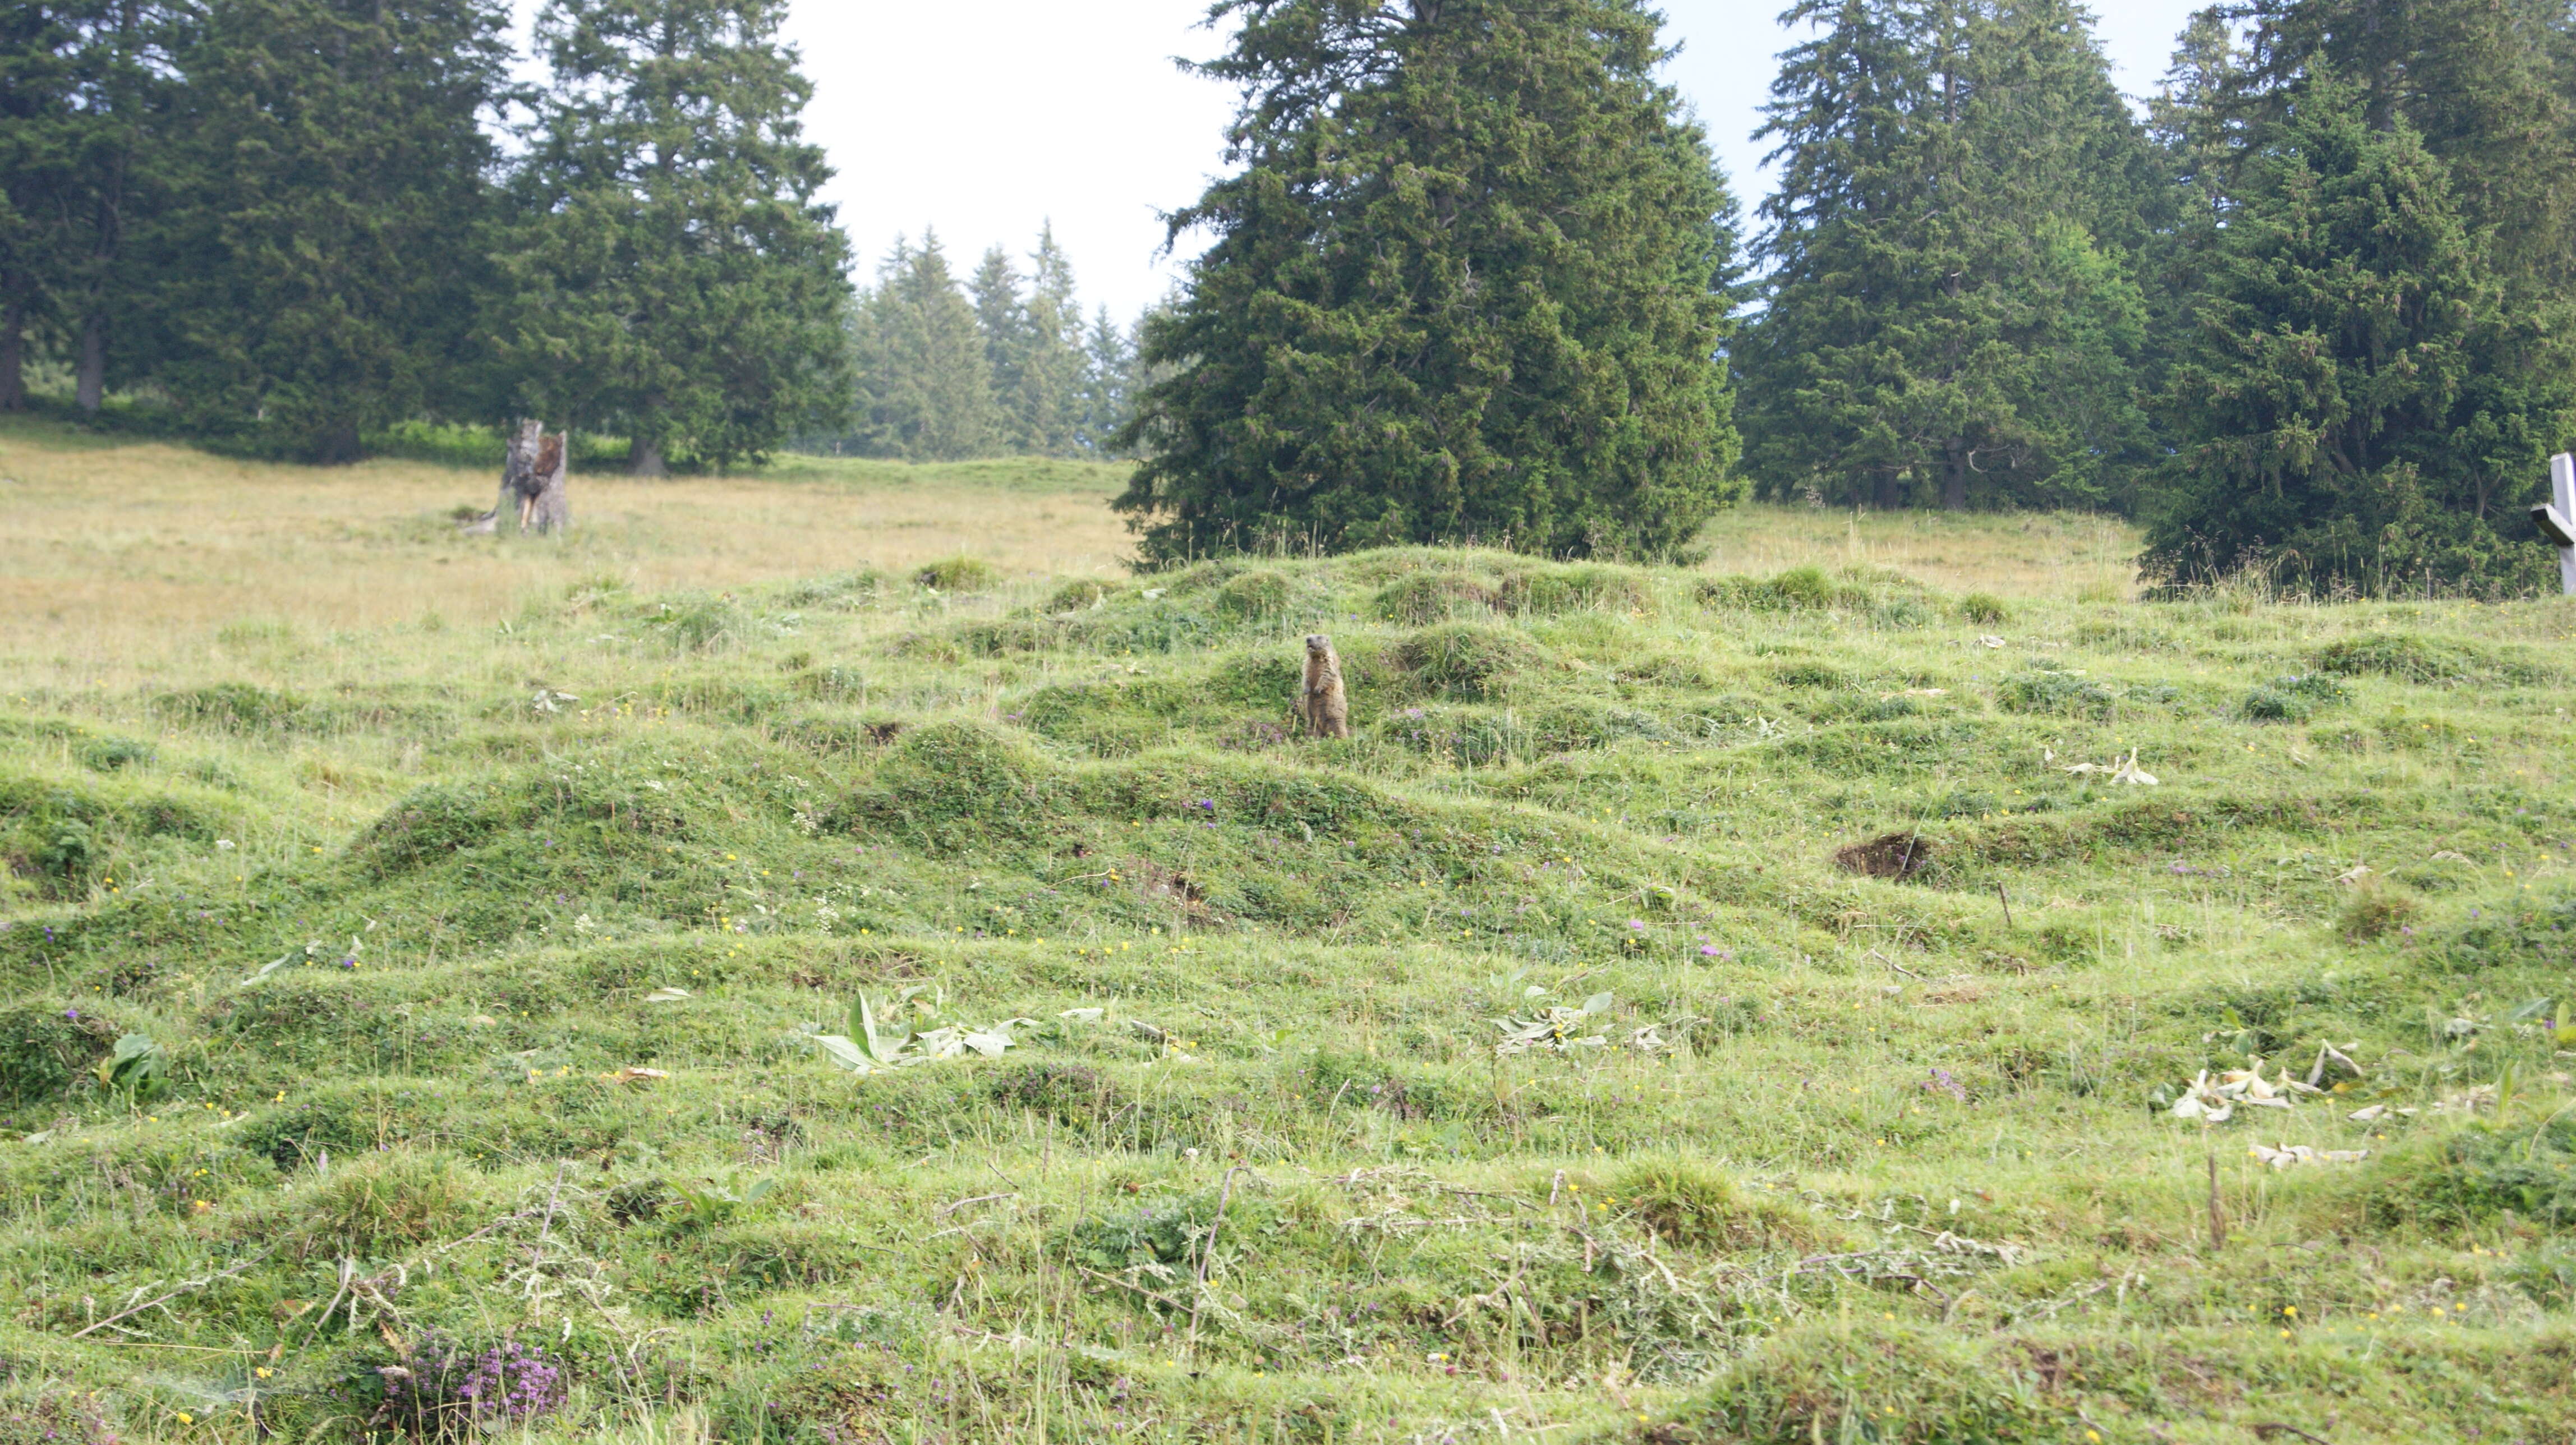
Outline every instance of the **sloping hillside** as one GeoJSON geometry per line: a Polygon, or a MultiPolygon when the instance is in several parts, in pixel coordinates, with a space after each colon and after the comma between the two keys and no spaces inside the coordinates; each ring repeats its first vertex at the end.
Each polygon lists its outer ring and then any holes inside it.
{"type": "Polygon", "coordinates": [[[2568,1086],[2571,611],[2563,604],[2282,606],[2247,593],[2152,605],[1964,598],[1872,571],[1723,577],[1429,550],[1215,565],[1125,583],[1004,581],[974,563],[661,596],[594,579],[494,630],[381,633],[447,661],[381,681],[277,637],[195,677],[8,697],[0,717],[5,1248],[0,1435],[244,1440],[511,1427],[539,1438],[1038,1439],[2240,1440],[2257,1423],[2350,1441],[2569,1438],[2576,1122],[2568,1086]],[[1350,675],[1355,740],[1296,737],[1286,709],[1306,632],[1331,633],[1350,675]],[[2204,1070],[2210,1110],[2171,1112],[2204,1070]]]}

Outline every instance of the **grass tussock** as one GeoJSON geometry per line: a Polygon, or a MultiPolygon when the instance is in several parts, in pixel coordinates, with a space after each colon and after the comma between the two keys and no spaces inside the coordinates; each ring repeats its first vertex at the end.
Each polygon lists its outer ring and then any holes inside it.
{"type": "MultiPolygon", "coordinates": [[[[1449,1439],[2039,1441],[2221,1438],[2280,1423],[2341,1442],[2568,1436],[2576,1117],[2561,1055],[2576,1046],[2576,801],[2560,778],[2572,614],[2560,603],[2313,606],[2246,594],[2126,603],[2086,567],[2090,522],[1814,517],[1779,509],[1730,520],[1703,571],[1560,564],[1467,549],[1218,561],[1132,578],[956,540],[863,556],[808,538],[783,559],[484,548],[472,566],[523,569],[497,609],[448,535],[387,533],[408,610],[321,620],[248,581],[197,642],[106,666],[91,622],[0,624],[0,1234],[0,1439],[1449,1439]],[[1344,661],[1356,736],[1314,741],[1291,726],[1305,632],[1329,632],[1344,661]]],[[[1071,494],[986,472],[952,478],[1007,536],[1071,494]]],[[[12,433],[12,474],[60,478],[123,460],[12,433]]],[[[817,505],[913,486],[815,470],[817,505]]],[[[746,497],[778,482],[668,483],[746,497]]]]}

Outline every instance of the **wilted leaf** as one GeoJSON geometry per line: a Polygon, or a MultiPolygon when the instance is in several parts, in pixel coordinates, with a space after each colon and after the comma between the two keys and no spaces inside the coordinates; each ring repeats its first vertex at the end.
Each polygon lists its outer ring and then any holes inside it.
{"type": "Polygon", "coordinates": [[[2301,1164],[2358,1162],[2367,1157],[2367,1151],[2320,1151],[2304,1145],[2267,1146],[2257,1143],[2249,1147],[2249,1155],[2271,1168],[2278,1170],[2301,1164]]]}
{"type": "MultiPolygon", "coordinates": [[[[1508,1018],[1493,1021],[1504,1036],[1496,1045],[1497,1056],[1510,1056],[1536,1049],[1562,1053],[1576,1048],[1606,1047],[1607,1037],[1597,1033],[1582,1035],[1576,1031],[1592,1026],[1597,1010],[1588,1005],[1582,1009],[1557,1007],[1543,1010],[1535,1018],[1508,1018]]],[[[1606,1010],[1609,994],[1595,995],[1595,1000],[1606,1010]]]]}
{"type": "Polygon", "coordinates": [[[864,1074],[878,1072],[883,1067],[870,1057],[850,1038],[840,1035],[819,1034],[812,1037],[814,1042],[830,1060],[848,1070],[864,1074]]]}

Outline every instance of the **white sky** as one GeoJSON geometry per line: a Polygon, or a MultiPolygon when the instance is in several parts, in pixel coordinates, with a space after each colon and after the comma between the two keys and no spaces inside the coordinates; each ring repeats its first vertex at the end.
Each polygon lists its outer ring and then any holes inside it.
{"type": "MultiPolygon", "coordinates": [[[[806,122],[839,173],[831,188],[867,281],[896,236],[935,227],[962,272],[993,242],[1024,253],[1049,217],[1072,259],[1085,308],[1105,302],[1123,322],[1169,287],[1175,269],[1153,259],[1163,235],[1156,213],[1189,203],[1221,163],[1221,130],[1232,109],[1229,91],[1178,72],[1171,58],[1214,55],[1220,38],[1200,26],[1205,0],[989,0],[973,5],[885,3],[881,0],[794,0],[787,30],[817,88],[806,122]]],[[[1669,77],[1697,108],[1748,212],[1766,186],[1756,171],[1761,150],[1749,141],[1779,53],[1793,39],[1775,23],[1787,0],[1665,0],[1668,36],[1682,43],[1669,77]]],[[[2206,0],[2098,0],[2101,34],[2119,86],[2134,97],[2152,89],[2190,12],[2206,0]]]]}

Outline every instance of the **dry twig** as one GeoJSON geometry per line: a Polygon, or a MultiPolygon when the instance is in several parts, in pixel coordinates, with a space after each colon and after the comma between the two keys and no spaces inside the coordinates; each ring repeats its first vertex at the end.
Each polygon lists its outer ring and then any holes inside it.
{"type": "Polygon", "coordinates": [[[268,1250],[239,1261],[223,1270],[183,1284],[152,1300],[135,1305],[89,1325],[69,1337],[75,1340],[134,1315],[161,1305],[172,1299],[207,1287],[219,1281],[233,1276],[264,1260],[273,1249],[268,1250]]]}

